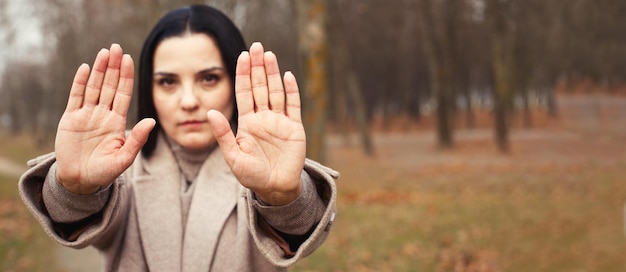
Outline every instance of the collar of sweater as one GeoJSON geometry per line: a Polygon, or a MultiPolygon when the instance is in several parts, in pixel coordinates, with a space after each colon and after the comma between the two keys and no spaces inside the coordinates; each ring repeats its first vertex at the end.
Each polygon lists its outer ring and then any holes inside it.
{"type": "Polygon", "coordinates": [[[190,150],[185,148],[174,141],[170,138],[166,137],[167,141],[178,164],[180,170],[188,183],[192,183],[196,179],[201,168],[203,164],[211,153],[215,150],[216,144],[214,144],[208,148],[201,150],[190,150]]]}

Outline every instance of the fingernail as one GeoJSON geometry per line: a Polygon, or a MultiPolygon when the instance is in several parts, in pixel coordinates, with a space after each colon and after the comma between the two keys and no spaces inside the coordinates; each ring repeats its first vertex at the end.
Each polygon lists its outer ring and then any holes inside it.
{"type": "Polygon", "coordinates": [[[260,43],[262,42],[255,42],[251,45],[251,49],[253,47],[259,47],[263,48],[262,44],[260,43]]]}

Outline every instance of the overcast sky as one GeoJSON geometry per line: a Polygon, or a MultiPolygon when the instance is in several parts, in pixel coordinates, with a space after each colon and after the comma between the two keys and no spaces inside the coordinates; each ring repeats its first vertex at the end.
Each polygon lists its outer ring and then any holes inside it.
{"type": "Polygon", "coordinates": [[[25,61],[42,62],[45,58],[44,48],[50,46],[49,41],[47,45],[42,32],[42,22],[34,10],[34,5],[31,0],[0,0],[4,3],[4,7],[0,15],[4,17],[1,21],[0,28],[0,72],[4,71],[5,66],[10,59],[16,59],[25,61]],[[13,41],[9,41],[9,36],[14,32],[15,38],[13,41]]]}

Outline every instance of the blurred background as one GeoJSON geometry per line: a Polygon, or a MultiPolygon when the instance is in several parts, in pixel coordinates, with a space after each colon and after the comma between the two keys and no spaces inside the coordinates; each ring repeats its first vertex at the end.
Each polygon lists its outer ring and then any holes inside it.
{"type": "MultiPolygon", "coordinates": [[[[282,71],[293,70],[301,87],[308,156],[340,171],[337,221],[329,239],[316,253],[294,266],[292,271],[622,271],[626,267],[624,229],[624,204],[626,197],[626,1],[616,0],[348,0],[203,1],[121,0],[98,1],[76,0],[0,0],[0,271],[96,271],[101,263],[95,251],[63,249],[51,242],[19,200],[16,184],[28,158],[53,150],[55,130],[65,105],[73,74],[81,63],[91,63],[99,49],[118,42],[137,61],[146,33],[167,10],[192,3],[206,3],[221,9],[240,27],[248,44],[258,40],[278,55],[282,71]]],[[[135,124],[133,104],[128,125],[135,124]]]]}

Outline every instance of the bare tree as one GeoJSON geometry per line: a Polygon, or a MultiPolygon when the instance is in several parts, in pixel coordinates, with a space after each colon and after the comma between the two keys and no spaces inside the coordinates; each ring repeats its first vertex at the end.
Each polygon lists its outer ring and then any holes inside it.
{"type": "Polygon", "coordinates": [[[510,9],[512,0],[488,0],[487,14],[492,28],[491,38],[492,46],[492,63],[494,86],[494,99],[495,131],[497,146],[501,152],[509,152],[509,114],[512,103],[513,85],[515,73],[514,68],[514,51],[515,37],[513,31],[514,25],[510,18],[510,9]]]}
{"type": "Polygon", "coordinates": [[[331,67],[332,74],[330,76],[332,87],[332,95],[329,95],[334,102],[336,114],[340,116],[338,122],[340,129],[342,133],[347,133],[348,120],[350,116],[354,118],[358,130],[362,148],[367,155],[374,155],[375,151],[370,134],[366,111],[366,107],[358,77],[353,67],[352,55],[348,47],[347,39],[345,39],[346,30],[345,25],[346,21],[352,19],[347,14],[344,1],[333,1],[330,6],[334,13],[343,14],[345,16],[331,16],[328,20],[332,23],[333,27],[329,32],[333,46],[330,50],[330,54],[332,58],[331,67]]]}
{"type": "MultiPolygon", "coordinates": [[[[405,111],[408,116],[416,120],[421,119],[421,92],[424,88],[423,85],[416,84],[418,77],[420,64],[418,58],[406,57],[398,57],[398,90],[400,94],[394,98],[400,101],[399,105],[400,111],[405,111]]],[[[409,52],[419,52],[423,51],[420,44],[419,40],[415,38],[420,36],[419,31],[418,14],[415,12],[417,8],[415,0],[403,0],[397,5],[402,9],[397,12],[397,17],[401,18],[400,26],[398,30],[398,53],[404,56],[413,56],[409,52]]]]}
{"type": "MultiPolygon", "coordinates": [[[[493,110],[498,145],[503,151],[508,148],[508,120],[512,114],[523,114],[525,125],[531,128],[533,107],[544,106],[551,115],[557,116],[555,86],[559,81],[571,84],[584,80],[607,87],[621,86],[626,82],[626,17],[626,1],[612,0],[522,0],[400,0],[393,4],[377,0],[348,1],[338,0],[326,3],[322,0],[290,1],[204,0],[224,11],[235,21],[248,41],[262,40],[265,46],[279,55],[282,69],[294,71],[301,83],[304,115],[311,151],[323,157],[325,119],[341,124],[349,119],[359,129],[365,150],[373,149],[369,133],[372,121],[382,122],[384,130],[398,116],[409,116],[415,120],[435,109],[438,139],[440,146],[452,146],[457,106],[465,110],[467,127],[473,127],[473,110],[493,110]],[[328,96],[335,104],[332,112],[328,96]],[[520,99],[523,104],[512,104],[520,99]]],[[[168,10],[198,1],[186,0],[137,0],[117,1],[49,0],[33,4],[26,0],[0,0],[0,44],[5,50],[0,51],[1,61],[12,66],[2,76],[0,108],[4,127],[13,119],[38,125],[52,135],[67,99],[67,93],[73,75],[80,63],[91,63],[97,50],[114,42],[120,43],[126,52],[136,58],[149,29],[168,10]],[[28,51],[17,43],[22,34],[31,30],[22,28],[24,18],[32,19],[45,35],[44,50],[29,50],[42,53],[45,61],[36,63],[15,57],[19,51],[28,51]],[[26,92],[31,97],[43,97],[38,115],[24,112],[8,100],[18,102],[26,92]],[[25,79],[19,76],[37,70],[42,76],[25,79]],[[28,7],[17,11],[13,8],[16,3],[28,7]]],[[[33,131],[23,125],[15,125],[14,130],[33,131]]]]}
{"type": "Polygon", "coordinates": [[[299,77],[301,82],[303,107],[303,120],[307,134],[307,157],[320,161],[325,161],[325,142],[326,112],[328,108],[328,91],[327,74],[328,56],[327,25],[327,3],[323,0],[303,0],[294,3],[298,20],[298,25],[300,30],[298,50],[303,67],[301,70],[305,73],[306,77],[299,77]]]}
{"type": "Polygon", "coordinates": [[[437,128],[439,145],[444,148],[450,148],[453,144],[453,130],[452,109],[454,101],[454,90],[456,77],[455,70],[456,62],[454,45],[456,40],[455,25],[454,23],[459,9],[459,1],[453,0],[438,1],[424,0],[420,0],[418,9],[421,17],[420,24],[421,36],[429,65],[431,87],[435,95],[437,103],[437,128]]]}

